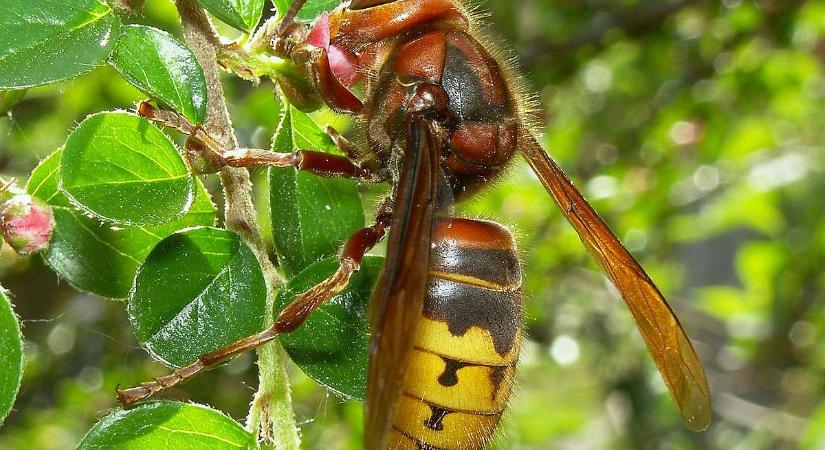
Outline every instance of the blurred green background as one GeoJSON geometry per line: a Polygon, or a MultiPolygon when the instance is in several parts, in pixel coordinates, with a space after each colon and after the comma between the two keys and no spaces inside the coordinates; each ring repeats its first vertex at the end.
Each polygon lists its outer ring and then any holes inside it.
{"type": "MultiPolygon", "coordinates": [[[[702,1],[698,0],[485,0],[480,3],[496,42],[504,42],[523,70],[527,89],[539,98],[549,149],[650,273],[678,313],[706,367],[712,390],[716,419],[708,432],[697,434],[686,430],[620,298],[587,258],[577,238],[523,163],[514,166],[505,180],[463,208],[466,215],[495,219],[511,226],[523,248],[528,298],[525,343],[516,395],[494,447],[501,449],[825,449],[825,346],[818,345],[825,332],[825,131],[825,1],[749,0],[702,1]]],[[[166,373],[137,346],[122,304],[78,293],[50,273],[39,257],[19,258],[5,246],[0,259],[0,283],[12,291],[26,340],[27,367],[17,405],[0,432],[0,449],[71,449],[94,422],[115,406],[114,389],[166,373]]],[[[142,96],[106,66],[76,80],[32,90],[0,120],[0,174],[24,178],[37,162],[63,144],[68,131],[90,112],[131,107],[142,96]]],[[[307,449],[357,449],[361,443],[362,405],[340,401],[291,366],[296,411],[307,449]]],[[[254,358],[248,354],[193,381],[170,395],[212,405],[243,421],[257,382],[254,358]]],[[[270,82],[255,86],[229,76],[224,80],[241,144],[267,146],[278,116],[270,82]]],[[[173,5],[166,0],[147,0],[144,15],[134,20],[179,33],[173,5]]],[[[348,129],[345,118],[321,114],[317,121],[348,129]]],[[[257,174],[262,211],[266,210],[263,172],[257,174]]]]}

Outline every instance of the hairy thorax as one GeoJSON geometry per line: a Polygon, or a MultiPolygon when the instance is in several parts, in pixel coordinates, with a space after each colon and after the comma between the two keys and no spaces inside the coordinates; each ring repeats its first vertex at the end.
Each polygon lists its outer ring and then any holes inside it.
{"type": "Polygon", "coordinates": [[[516,108],[499,65],[486,49],[464,30],[436,27],[408,37],[395,45],[377,71],[377,76],[368,83],[364,116],[369,147],[385,165],[391,165],[394,151],[401,151],[405,128],[404,123],[405,109],[416,85],[422,82],[434,83],[443,87],[449,97],[449,117],[443,125],[446,132],[446,141],[442,153],[443,169],[457,200],[470,195],[499,173],[515,152],[517,145],[518,122],[516,108]]]}

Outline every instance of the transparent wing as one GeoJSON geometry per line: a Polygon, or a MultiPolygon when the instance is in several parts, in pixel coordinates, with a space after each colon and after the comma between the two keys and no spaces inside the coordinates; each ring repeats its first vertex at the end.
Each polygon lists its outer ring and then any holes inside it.
{"type": "Polygon", "coordinates": [[[683,419],[692,430],[701,431],[708,427],[712,416],[709,389],[703,367],[679,321],[661,293],[643,269],[579,192],[554,160],[549,157],[531,134],[521,136],[521,152],[580,237],[589,252],[596,260],[619,291],[628,306],[650,352],[682,415],[683,419]]]}

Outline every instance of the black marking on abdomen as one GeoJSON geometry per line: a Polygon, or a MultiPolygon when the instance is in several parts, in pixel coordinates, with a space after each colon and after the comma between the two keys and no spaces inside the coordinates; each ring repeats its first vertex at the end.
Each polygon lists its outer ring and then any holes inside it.
{"type": "Polygon", "coordinates": [[[472,364],[462,362],[439,355],[445,364],[445,368],[441,375],[439,376],[438,381],[442,386],[449,387],[455,386],[458,382],[457,371],[472,364]]]}
{"type": "Polygon", "coordinates": [[[437,404],[432,401],[415,394],[408,391],[403,391],[402,395],[414,400],[421,402],[428,406],[443,409],[450,413],[456,413],[473,415],[478,416],[497,416],[501,415],[501,411],[494,412],[486,411],[482,411],[466,409],[452,408],[437,404]]]}
{"type": "Polygon", "coordinates": [[[438,448],[422,442],[417,440],[415,442],[418,448],[418,450],[442,450],[438,448]]]}
{"type": "Polygon", "coordinates": [[[431,415],[428,419],[424,421],[424,425],[428,428],[434,431],[443,431],[444,427],[443,425],[443,421],[446,416],[452,412],[448,410],[428,403],[428,405],[431,411],[431,415]]]}
{"type": "Polygon", "coordinates": [[[473,325],[488,330],[492,338],[496,352],[503,357],[513,349],[519,332],[521,320],[521,290],[509,291],[497,291],[444,279],[430,278],[423,313],[427,318],[446,323],[452,336],[463,336],[473,325]]]}
{"type": "MultiPolygon", "coordinates": [[[[437,355],[444,361],[445,365],[444,371],[438,378],[439,384],[446,387],[452,387],[457,385],[459,381],[457,371],[466,367],[484,367],[489,368],[489,378],[493,389],[491,393],[491,401],[495,402],[496,397],[500,389],[502,383],[507,377],[507,371],[511,366],[498,366],[482,364],[478,364],[460,361],[416,347],[416,350],[423,351],[437,355]]],[[[434,412],[436,408],[443,411],[444,409],[428,403],[428,404],[434,412]]]]}
{"type": "Polygon", "coordinates": [[[393,426],[393,430],[400,434],[401,434],[411,440],[417,446],[418,450],[445,450],[423,442],[396,426],[393,426]]]}
{"type": "Polygon", "coordinates": [[[501,384],[506,378],[506,371],[507,367],[500,366],[496,366],[491,368],[490,376],[490,380],[493,386],[493,390],[491,394],[491,400],[494,401],[501,386],[501,384]]]}

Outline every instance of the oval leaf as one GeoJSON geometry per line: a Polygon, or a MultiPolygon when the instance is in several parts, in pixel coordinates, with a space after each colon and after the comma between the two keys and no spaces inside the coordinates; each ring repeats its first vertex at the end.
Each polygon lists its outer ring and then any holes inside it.
{"type": "Polygon", "coordinates": [[[248,32],[254,28],[258,23],[261,17],[264,0],[198,0],[210,13],[220,20],[233,27],[244,32],[248,32]]]}
{"type": "Polygon", "coordinates": [[[238,423],[220,412],[202,405],[173,402],[157,402],[141,405],[130,410],[118,410],[103,418],[85,436],[77,448],[81,450],[108,449],[136,450],[155,449],[191,449],[195,450],[250,449],[257,448],[255,438],[238,423]]]}
{"type": "Polygon", "coordinates": [[[0,288],[0,369],[0,406],[0,424],[6,418],[13,405],[21,383],[24,362],[23,355],[23,341],[20,326],[9,299],[6,291],[0,288]]]}
{"type": "Polygon", "coordinates": [[[151,27],[139,25],[131,25],[124,27],[116,48],[112,54],[110,63],[127,81],[142,91],[175,110],[194,123],[202,124],[205,119],[207,98],[206,81],[201,67],[192,52],[182,43],[164,31],[151,27]]]}
{"type": "Polygon", "coordinates": [[[138,270],[134,287],[129,297],[128,309],[132,326],[138,339],[157,358],[171,365],[182,366],[192,362],[200,355],[227,345],[262,330],[267,292],[262,271],[253,253],[237,234],[225,230],[205,227],[182,231],[166,238],[155,247],[138,270]]]}
{"type": "Polygon", "coordinates": [[[43,254],[47,263],[58,275],[76,288],[109,298],[125,298],[130,290],[138,267],[154,246],[164,238],[181,229],[197,226],[213,226],[216,220],[216,210],[208,192],[200,181],[196,180],[196,193],[193,205],[183,218],[161,225],[138,227],[114,228],[91,219],[72,206],[66,197],[57,189],[62,151],[58,150],[39,164],[31,174],[26,189],[29,194],[51,205],[55,215],[55,226],[49,247],[43,254]]]}
{"type": "MultiPolygon", "coordinates": [[[[313,20],[319,16],[324,11],[329,11],[337,7],[341,3],[340,0],[308,0],[297,15],[297,19],[309,21],[313,20]]],[[[273,0],[276,9],[281,17],[285,14],[293,2],[293,0],[273,0]]]]}
{"type": "Polygon", "coordinates": [[[0,4],[0,89],[15,89],[40,85],[68,79],[88,71],[103,61],[112,50],[119,26],[119,19],[104,0],[3,0],[0,4]]]}
{"type": "MultiPolygon", "coordinates": [[[[305,323],[294,332],[278,337],[294,362],[312,378],[343,396],[360,400],[364,398],[366,387],[366,370],[369,352],[370,330],[366,312],[367,304],[383,263],[383,257],[369,256],[364,259],[361,270],[355,274],[346,290],[328,301],[309,317],[305,323]]],[[[312,265],[288,282],[279,292],[276,298],[276,307],[279,311],[294,300],[296,296],[330,276],[338,267],[338,258],[328,258],[312,265]]]]}
{"type": "MultiPolygon", "coordinates": [[[[355,181],[339,178],[325,178],[291,168],[272,168],[270,172],[270,201],[273,236],[280,263],[289,277],[295,275],[317,260],[337,254],[343,242],[356,231],[364,226],[364,213],[355,181]]],[[[309,116],[291,106],[283,109],[284,113],[274,140],[274,151],[289,152],[295,149],[307,149],[332,151],[335,147],[309,116]]]]}
{"type": "Polygon", "coordinates": [[[193,199],[194,183],[183,160],[171,140],[160,130],[144,118],[124,112],[105,112],[89,116],[72,132],[66,143],[61,160],[60,188],[71,201],[102,220],[121,224],[137,226],[163,224],[180,217],[190,208],[193,199]]]}

